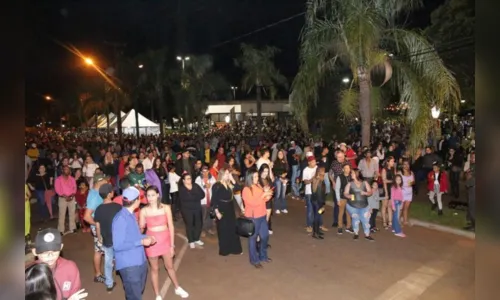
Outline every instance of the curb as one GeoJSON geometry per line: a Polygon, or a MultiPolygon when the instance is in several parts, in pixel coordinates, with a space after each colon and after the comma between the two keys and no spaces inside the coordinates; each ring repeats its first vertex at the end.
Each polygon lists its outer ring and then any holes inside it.
{"type": "Polygon", "coordinates": [[[475,232],[472,232],[458,229],[446,226],[436,224],[418,220],[416,219],[410,219],[409,221],[411,225],[414,225],[424,227],[430,229],[453,234],[467,238],[475,240],[475,232]]]}
{"type": "MultiPolygon", "coordinates": [[[[472,232],[458,229],[446,226],[436,224],[418,220],[416,219],[412,219],[410,218],[409,222],[411,226],[418,226],[426,228],[456,235],[475,240],[475,232],[472,232]]],[[[326,205],[332,207],[334,206],[334,202],[330,201],[326,201],[326,205]]],[[[379,216],[377,216],[377,218],[382,218],[379,216]]]]}

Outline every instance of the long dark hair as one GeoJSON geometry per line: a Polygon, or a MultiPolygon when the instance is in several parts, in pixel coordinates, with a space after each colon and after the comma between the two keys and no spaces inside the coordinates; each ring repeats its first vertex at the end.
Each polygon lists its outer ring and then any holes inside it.
{"type": "Polygon", "coordinates": [[[392,184],[393,187],[396,188],[402,188],[403,184],[403,179],[401,175],[399,174],[397,174],[394,178],[394,180],[392,184]],[[398,177],[400,178],[401,182],[399,185],[396,181],[396,180],[398,177]]]}
{"type": "MultiPolygon", "coordinates": [[[[146,198],[147,196],[147,192],[150,191],[155,191],[158,195],[159,196],[157,200],[157,207],[159,210],[162,206],[161,199],[161,195],[159,191],[158,187],[154,186],[155,185],[150,185],[146,190],[146,198]]],[[[148,207],[149,206],[152,204],[148,203],[148,207]]]]}
{"type": "Polygon", "coordinates": [[[36,293],[46,294],[52,296],[52,299],[56,299],[57,292],[52,272],[50,268],[47,264],[43,263],[36,263],[25,269],[25,295],[36,293]]]}
{"type": "Polygon", "coordinates": [[[264,181],[261,177],[262,173],[266,170],[264,169],[268,169],[268,174],[266,179],[268,184],[270,185],[272,184],[271,181],[270,175],[271,171],[269,165],[264,163],[264,164],[261,165],[258,171],[259,177],[259,184],[263,187],[265,186],[264,181]]]}

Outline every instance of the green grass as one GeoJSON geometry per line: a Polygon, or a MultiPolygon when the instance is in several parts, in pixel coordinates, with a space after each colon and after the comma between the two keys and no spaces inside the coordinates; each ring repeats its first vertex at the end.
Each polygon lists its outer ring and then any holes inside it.
{"type": "Polygon", "coordinates": [[[443,210],[443,215],[438,217],[437,210],[431,212],[431,204],[427,202],[413,201],[410,207],[409,218],[419,219],[418,220],[432,223],[445,226],[461,229],[467,225],[466,218],[466,211],[457,210],[453,210],[445,207],[443,210]]]}

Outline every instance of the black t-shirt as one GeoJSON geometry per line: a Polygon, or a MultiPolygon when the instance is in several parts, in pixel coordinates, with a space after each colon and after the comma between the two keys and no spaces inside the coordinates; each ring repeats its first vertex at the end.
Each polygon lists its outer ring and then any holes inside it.
{"type": "Polygon", "coordinates": [[[112,233],[112,223],[115,216],[122,208],[120,204],[112,202],[110,203],[105,203],[98,206],[95,212],[94,217],[95,222],[100,223],[100,229],[103,241],[103,246],[108,247],[108,248],[113,246],[112,233]]]}

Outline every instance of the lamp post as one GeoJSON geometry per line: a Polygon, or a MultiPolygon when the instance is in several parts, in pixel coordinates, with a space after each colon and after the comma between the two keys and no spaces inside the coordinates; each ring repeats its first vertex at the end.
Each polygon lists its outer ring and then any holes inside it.
{"type": "Polygon", "coordinates": [[[434,131],[434,140],[433,138],[434,144],[434,149],[437,149],[439,139],[441,136],[441,129],[439,117],[440,115],[440,110],[437,106],[433,106],[431,109],[431,114],[432,118],[436,120],[434,131]]]}
{"type": "Polygon", "coordinates": [[[185,62],[190,60],[190,57],[188,56],[178,56],[176,57],[177,61],[180,61],[182,66],[182,70],[184,71],[185,67],[185,62]]]}
{"type": "Polygon", "coordinates": [[[351,80],[347,77],[344,77],[342,80],[342,81],[344,84],[348,84],[350,81],[351,80]]]}
{"type": "Polygon", "coordinates": [[[239,88],[236,86],[231,86],[231,88],[233,95],[233,100],[237,100],[235,99],[236,97],[235,96],[236,90],[239,88]]]}

